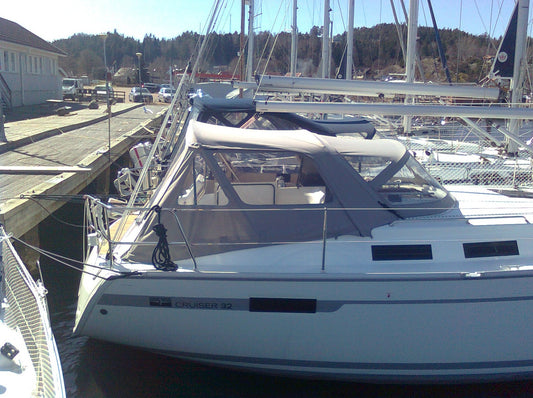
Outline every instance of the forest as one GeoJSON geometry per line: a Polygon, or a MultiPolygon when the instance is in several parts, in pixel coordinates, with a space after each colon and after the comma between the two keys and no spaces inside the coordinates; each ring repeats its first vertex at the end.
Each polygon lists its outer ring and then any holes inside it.
{"type": "MultiPolygon", "coordinates": [[[[114,31],[106,36],[79,34],[53,42],[55,46],[65,51],[68,55],[60,59],[60,66],[71,76],[87,75],[91,79],[103,79],[105,75],[104,60],[104,41],[107,66],[113,72],[122,67],[137,68],[139,61],[135,53],[142,53],[141,60],[143,73],[151,76],[142,76],[143,81],[167,77],[171,67],[173,71],[183,70],[193,54],[197,53],[202,37],[197,33],[188,31],[172,39],[161,39],[147,34],[142,41],[131,38],[114,31]]],[[[354,44],[353,55],[354,75],[367,79],[378,79],[391,74],[401,74],[406,70],[396,26],[392,24],[380,24],[370,28],[364,27],[354,29],[354,44]]],[[[485,35],[476,36],[457,29],[440,29],[439,33],[450,73],[453,82],[477,82],[488,74],[492,57],[496,52],[498,41],[485,35]]],[[[289,72],[290,62],[291,34],[286,32],[275,34],[264,31],[255,36],[255,73],[282,74],[289,72]]],[[[234,76],[239,74],[239,62],[240,34],[236,33],[210,33],[206,54],[200,67],[200,72],[211,73],[223,72],[234,76]]],[[[417,79],[424,81],[442,81],[446,79],[439,55],[434,29],[421,26],[418,30],[417,49],[420,57],[424,76],[417,72],[417,79]]],[[[315,26],[307,33],[298,33],[298,62],[297,71],[303,76],[313,77],[318,75],[321,55],[322,38],[320,28],[315,26]]],[[[346,34],[333,36],[331,46],[332,61],[331,68],[333,79],[346,52],[346,34]]],[[[404,28],[403,37],[407,36],[404,28]]]]}

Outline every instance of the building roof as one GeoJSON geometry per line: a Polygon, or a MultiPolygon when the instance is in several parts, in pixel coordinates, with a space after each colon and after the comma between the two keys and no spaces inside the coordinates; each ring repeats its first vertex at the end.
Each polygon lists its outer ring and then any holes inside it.
{"type": "Polygon", "coordinates": [[[67,55],[64,51],[56,47],[23,27],[16,23],[0,17],[0,41],[4,41],[22,45],[62,55],[67,55]]]}

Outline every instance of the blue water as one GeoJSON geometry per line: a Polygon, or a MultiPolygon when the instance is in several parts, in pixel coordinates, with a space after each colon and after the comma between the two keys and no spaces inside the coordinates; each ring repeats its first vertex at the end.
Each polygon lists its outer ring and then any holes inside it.
{"type": "MultiPolygon", "coordinates": [[[[242,397],[274,397],[278,398],[325,397],[459,397],[470,398],[533,397],[533,381],[522,381],[488,384],[439,385],[422,385],[418,386],[352,383],[332,381],[307,380],[260,375],[217,368],[157,355],[132,348],[72,335],[76,305],[77,291],[80,273],[45,258],[41,258],[44,282],[48,290],[48,303],[50,308],[52,324],[62,362],[68,398],[177,397],[235,398],[242,397]]],[[[81,259],[82,236],[80,228],[70,227],[50,217],[40,226],[41,248],[74,258],[81,259]]],[[[59,219],[74,224],[81,224],[83,211],[82,205],[68,204],[54,215],[59,219]]]]}

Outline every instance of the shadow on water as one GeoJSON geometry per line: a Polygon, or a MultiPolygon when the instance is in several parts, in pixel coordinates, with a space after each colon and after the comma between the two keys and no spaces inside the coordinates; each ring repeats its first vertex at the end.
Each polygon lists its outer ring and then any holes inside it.
{"type": "MultiPolygon", "coordinates": [[[[352,383],[344,382],[307,380],[260,375],[211,367],[167,357],[124,346],[93,340],[86,337],[72,335],[76,306],[77,290],[81,272],[74,270],[41,257],[44,282],[49,292],[48,298],[53,328],[61,358],[68,398],[165,397],[204,397],[208,398],[273,397],[284,398],[307,397],[440,397],[479,398],[533,397],[533,382],[515,382],[484,384],[442,385],[422,385],[418,386],[352,383]]],[[[82,225],[83,205],[69,203],[40,225],[41,248],[81,261],[82,236],[81,229],[58,221],[62,220],[70,224],[82,225]]]]}

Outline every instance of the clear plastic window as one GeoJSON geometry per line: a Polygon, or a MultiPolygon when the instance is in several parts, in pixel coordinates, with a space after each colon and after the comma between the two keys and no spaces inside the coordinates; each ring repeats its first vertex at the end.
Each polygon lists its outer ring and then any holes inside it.
{"type": "Polygon", "coordinates": [[[417,161],[410,157],[405,163],[398,171],[394,172],[394,168],[398,168],[399,164],[385,157],[356,155],[345,155],[344,157],[363,179],[369,183],[374,189],[385,201],[394,205],[408,205],[439,200],[445,197],[447,193],[434,178],[430,176],[427,172],[417,161]],[[391,177],[389,173],[393,173],[391,177]]]}
{"type": "Polygon", "coordinates": [[[424,168],[413,158],[409,158],[409,160],[390,178],[387,181],[376,188],[377,192],[390,203],[402,205],[408,204],[428,202],[439,200],[445,197],[447,193],[434,178],[430,176],[424,168]]]}
{"type": "Polygon", "coordinates": [[[325,183],[317,171],[311,159],[295,153],[278,151],[267,152],[261,151],[225,151],[215,153],[214,156],[240,200],[247,204],[254,205],[303,205],[324,203],[326,195],[325,183]]]}
{"type": "Polygon", "coordinates": [[[311,159],[295,153],[278,151],[267,152],[261,151],[225,151],[213,153],[214,158],[225,177],[226,181],[221,184],[216,178],[205,159],[198,153],[192,155],[179,179],[180,190],[177,200],[178,206],[224,206],[228,204],[234,192],[241,201],[249,205],[312,205],[321,204],[326,201],[326,187],[324,182],[311,159]],[[228,193],[228,186],[231,186],[232,192],[228,193]]]}
{"type": "Polygon", "coordinates": [[[214,125],[218,125],[223,126],[224,124],[218,118],[214,116],[210,116],[205,122],[206,123],[214,125]]]}
{"type": "Polygon", "coordinates": [[[220,188],[213,175],[204,158],[198,154],[194,154],[189,161],[180,181],[181,190],[177,200],[177,204],[183,206],[211,205],[218,206],[227,204],[227,198],[219,196],[220,188]]]}
{"type": "Polygon", "coordinates": [[[367,181],[371,181],[393,162],[390,160],[382,157],[374,156],[346,155],[344,157],[357,172],[367,181]]]}
{"type": "Polygon", "coordinates": [[[264,117],[258,114],[255,114],[240,127],[241,128],[248,129],[271,130],[277,129],[276,128],[272,123],[271,121],[264,117]]]}
{"type": "Polygon", "coordinates": [[[227,112],[222,114],[223,118],[224,118],[233,126],[238,126],[243,120],[247,118],[249,114],[246,112],[227,112]]]}

